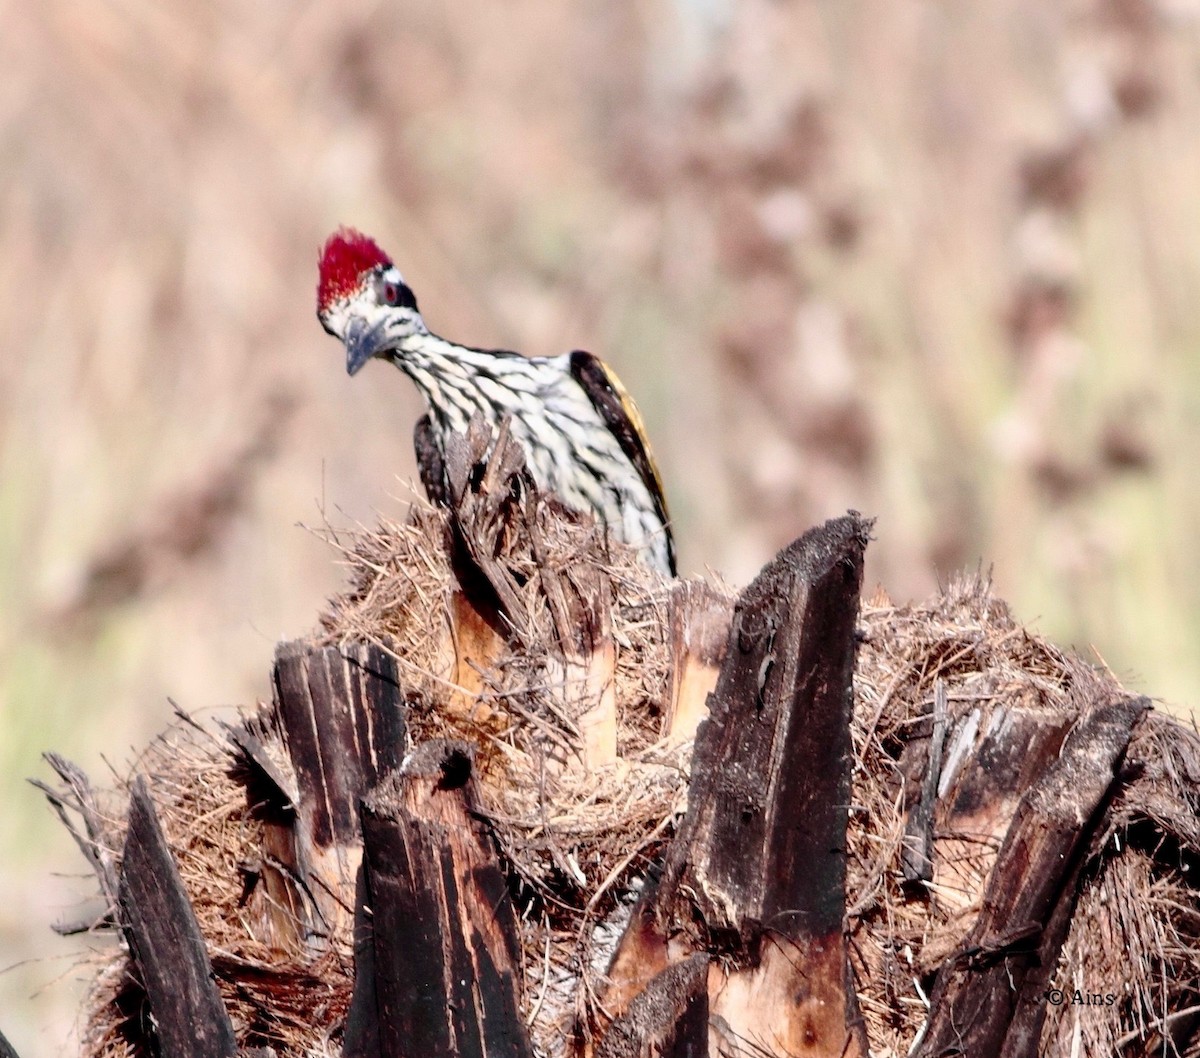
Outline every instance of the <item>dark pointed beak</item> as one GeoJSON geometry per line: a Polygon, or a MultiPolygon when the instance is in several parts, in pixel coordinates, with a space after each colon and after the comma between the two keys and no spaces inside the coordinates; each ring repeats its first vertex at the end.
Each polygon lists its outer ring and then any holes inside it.
{"type": "Polygon", "coordinates": [[[370,329],[364,321],[355,319],[351,322],[344,339],[347,352],[347,370],[349,375],[354,376],[366,362],[385,351],[387,346],[384,328],[381,323],[370,329]]]}

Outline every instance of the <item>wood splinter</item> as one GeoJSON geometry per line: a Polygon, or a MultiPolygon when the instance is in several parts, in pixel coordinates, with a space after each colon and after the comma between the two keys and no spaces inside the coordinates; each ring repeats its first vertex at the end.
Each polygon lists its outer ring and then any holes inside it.
{"type": "Polygon", "coordinates": [[[475,1055],[481,1058],[533,1058],[519,1010],[519,942],[512,904],[488,832],[477,811],[473,789],[471,748],[465,743],[433,739],[414,750],[401,769],[382,783],[362,804],[364,860],[360,894],[355,986],[344,1051],[346,1058],[403,1058],[414,1055],[475,1055]]]}
{"type": "Polygon", "coordinates": [[[212,966],[199,925],[158,820],[145,779],[139,775],[132,788],[127,834],[122,859],[119,903],[126,934],[153,1017],[156,1038],[164,1058],[233,1058],[238,1053],[234,1030],[214,980],[212,966]]]}
{"type": "Polygon", "coordinates": [[[852,1058],[868,1052],[852,986],[844,934],[846,840],[852,759],[850,732],[856,621],[864,552],[871,522],[852,514],[810,531],[774,559],[738,599],[709,715],[697,732],[687,813],[667,858],[660,883],[646,892],[614,957],[602,1006],[617,1015],[595,1053],[628,1055],[753,1053],[762,1055],[852,1058]],[[638,998],[678,965],[697,956],[706,957],[707,973],[689,976],[693,993],[674,995],[659,1026],[648,1026],[638,998]],[[620,1051],[608,1040],[631,1040],[630,1019],[638,1018],[641,1044],[620,1051]]]}
{"type": "Polygon", "coordinates": [[[1021,800],[990,875],[978,919],[961,946],[940,969],[930,999],[930,1012],[918,1057],[933,1058],[955,1054],[992,1054],[1007,1058],[1036,1054],[1047,1007],[1039,995],[1058,960],[1078,893],[1078,869],[1105,800],[1116,781],[1135,725],[1151,705],[1147,698],[1120,698],[1100,702],[1088,711],[1081,700],[1076,704],[1084,718],[1068,735],[1057,758],[1021,800]]]}

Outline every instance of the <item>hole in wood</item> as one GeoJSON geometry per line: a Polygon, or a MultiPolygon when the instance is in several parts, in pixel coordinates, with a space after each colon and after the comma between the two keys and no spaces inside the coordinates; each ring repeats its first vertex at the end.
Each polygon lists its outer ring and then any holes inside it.
{"type": "Polygon", "coordinates": [[[470,778],[472,770],[472,763],[470,755],[466,752],[457,748],[452,750],[441,760],[441,777],[435,786],[437,790],[452,790],[464,788],[470,778]]]}

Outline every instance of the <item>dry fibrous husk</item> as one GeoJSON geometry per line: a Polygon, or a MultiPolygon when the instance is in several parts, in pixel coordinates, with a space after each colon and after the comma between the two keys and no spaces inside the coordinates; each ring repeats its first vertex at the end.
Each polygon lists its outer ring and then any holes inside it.
{"type": "MultiPolygon", "coordinates": [[[[906,1055],[924,1024],[930,976],[970,931],[1000,840],[961,842],[939,833],[934,856],[959,885],[947,889],[906,887],[900,865],[905,823],[900,765],[904,745],[929,721],[938,680],[946,687],[950,732],[986,732],[1023,711],[1071,724],[1080,718],[1079,700],[1096,700],[1116,682],[1106,673],[1020,627],[984,580],[961,580],[929,605],[899,608],[882,598],[864,605],[860,623],[866,637],[857,659],[855,728],[856,762],[847,901],[859,995],[874,1055],[906,1055]]],[[[1127,753],[1126,776],[1084,866],[1082,890],[1068,938],[1048,990],[1042,1054],[1111,1055],[1115,1044],[1151,1039],[1164,1017],[1196,1004],[1200,994],[1200,897],[1188,872],[1200,868],[1200,786],[1200,740],[1194,730],[1153,711],[1141,721],[1127,753]]]]}
{"type": "MultiPolygon", "coordinates": [[[[573,760],[572,716],[552,680],[554,641],[532,566],[520,583],[527,627],[483,680],[473,708],[446,708],[450,674],[444,650],[455,581],[447,558],[444,515],[421,506],[409,521],[329,534],[351,567],[351,589],[332,604],[313,642],[369,639],[394,652],[406,684],[410,738],[468,737],[479,746],[478,789],[512,885],[522,935],[525,1013],[539,1051],[562,1054],[576,1017],[586,1017],[630,905],[670,840],[686,805],[690,744],[660,738],[670,662],[668,607],[671,585],[571,520],[539,515],[543,561],[600,564],[612,586],[611,635],[617,647],[618,758],[612,766],[589,771],[573,760]]],[[[1083,692],[1112,683],[1110,677],[1021,627],[982,578],[964,579],[924,606],[895,606],[882,595],[863,604],[855,688],[855,762],[848,845],[847,920],[860,1005],[874,1055],[905,1055],[922,1030],[931,975],[969,931],[999,842],[965,844],[935,832],[934,860],[953,871],[956,886],[904,884],[901,863],[906,817],[905,746],[928,734],[935,691],[940,683],[947,699],[948,752],[1021,711],[1071,722],[1083,692]]],[[[1118,1044],[1144,1054],[1173,1016],[1200,1003],[1200,903],[1192,878],[1200,866],[1200,738],[1166,715],[1150,713],[1134,734],[1123,783],[1083,868],[1081,897],[1053,984],[1068,1000],[1048,1010],[1042,1045],[1046,1054],[1108,1055],[1118,1044]]],[[[245,894],[263,854],[261,825],[253,819],[224,741],[180,724],[152,747],[136,767],[147,776],[241,1040],[286,1054],[337,1053],[353,980],[350,936],[300,951],[273,949],[245,912],[245,894]]],[[[93,989],[86,1041],[88,1058],[145,1052],[135,988],[130,985],[125,954],[114,948],[93,989]]],[[[123,823],[114,817],[106,843],[119,851],[123,823]]]]}

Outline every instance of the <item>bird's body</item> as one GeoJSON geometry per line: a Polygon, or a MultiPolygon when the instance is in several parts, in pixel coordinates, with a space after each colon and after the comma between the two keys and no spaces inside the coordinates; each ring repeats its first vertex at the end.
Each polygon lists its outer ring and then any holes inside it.
{"type": "Polygon", "coordinates": [[[386,255],[370,240],[354,232],[338,231],[327,243],[322,254],[318,314],[324,327],[346,343],[350,374],[372,357],[390,360],[411,378],[426,400],[430,415],[426,434],[444,455],[448,435],[464,432],[479,413],[495,432],[507,416],[512,436],[520,443],[535,483],[570,507],[591,514],[619,538],[639,549],[647,563],[672,576],[675,572],[674,548],[661,484],[638,412],[613,372],[591,354],[577,351],[554,357],[526,357],[510,351],[473,349],[430,334],[417,310],[416,299],[386,255]]]}

